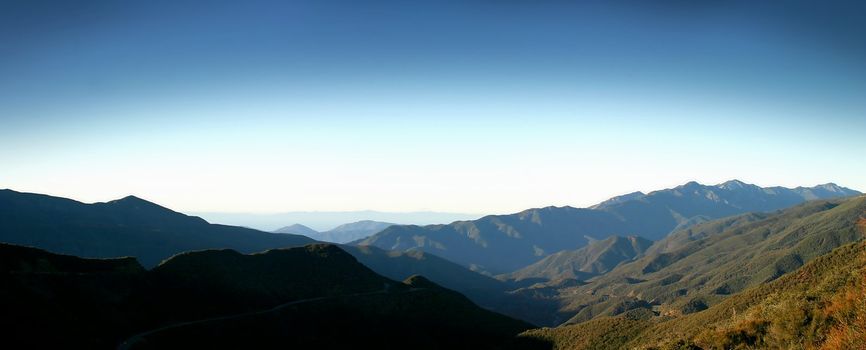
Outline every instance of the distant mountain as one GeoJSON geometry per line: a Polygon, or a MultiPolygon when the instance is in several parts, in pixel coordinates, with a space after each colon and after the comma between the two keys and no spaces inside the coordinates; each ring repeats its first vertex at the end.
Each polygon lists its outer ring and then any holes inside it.
{"type": "Polygon", "coordinates": [[[301,224],[294,224],[289,226],[283,227],[272,232],[277,233],[290,234],[303,235],[315,239],[314,236],[318,235],[319,232],[301,224]]]}
{"type": "Polygon", "coordinates": [[[201,218],[184,215],[133,196],[105,203],[86,204],[72,200],[44,195],[0,190],[0,242],[4,242],[37,247],[54,252],[79,256],[104,258],[128,256],[137,257],[144,266],[154,266],[164,259],[185,251],[222,248],[229,248],[244,252],[255,252],[273,248],[297,246],[314,242],[311,238],[297,235],[269,233],[238,227],[210,224],[201,218]]]}
{"type": "Polygon", "coordinates": [[[242,348],[252,343],[258,348],[401,348],[409,344],[414,348],[426,349],[471,347],[485,349],[537,347],[538,342],[514,340],[515,334],[530,328],[528,324],[479,308],[460,294],[443,288],[419,276],[413,276],[401,283],[377,275],[336,246],[319,244],[296,248],[272,250],[260,254],[244,255],[231,250],[218,250],[184,253],[170,258],[151,271],[144,270],[134,259],[94,260],[54,254],[32,248],[0,244],[0,309],[0,326],[4,331],[3,345],[27,344],[35,348],[143,349],[156,348],[242,348]]]}
{"type": "Polygon", "coordinates": [[[770,187],[764,188],[737,180],[733,180],[712,186],[708,186],[692,182],[670,189],[655,191],[643,196],[627,195],[631,200],[609,200],[594,207],[599,210],[607,211],[626,218],[631,222],[643,226],[635,233],[651,240],[659,240],[674,230],[684,228],[705,221],[750,212],[769,212],[790,207],[808,200],[837,198],[858,195],[860,192],[830,183],[809,188],[799,187],[792,189],[781,187],[770,187]]]}
{"type": "Polygon", "coordinates": [[[646,197],[646,194],[640,191],[614,197],[604,201],[600,203],[589,207],[589,209],[598,209],[611,206],[625,202],[633,200],[638,200],[642,198],[646,197]]]}
{"type": "Polygon", "coordinates": [[[300,224],[296,224],[278,229],[273,233],[287,233],[303,235],[322,242],[339,243],[346,243],[368,237],[396,224],[391,223],[366,220],[359,221],[340,225],[328,231],[319,232],[300,224]]]}
{"type": "Polygon", "coordinates": [[[396,225],[368,238],[353,243],[361,245],[371,245],[390,250],[407,250],[418,249],[432,253],[476,270],[496,274],[509,273],[534,263],[553,253],[580,248],[595,240],[602,240],[613,235],[627,236],[632,235],[654,240],[664,238],[668,233],[714,219],[749,212],[769,212],[795,205],[811,199],[841,197],[855,195],[859,192],[832,184],[820,185],[815,187],[790,189],[779,187],[764,188],[734,180],[717,185],[707,186],[692,182],[670,189],[655,191],[648,194],[636,193],[614,198],[587,209],[567,207],[551,207],[526,210],[516,214],[487,216],[473,221],[459,221],[446,225],[415,226],[411,225],[396,225]]]}
{"type": "Polygon", "coordinates": [[[499,294],[503,294],[510,288],[507,284],[494,278],[471,271],[460,265],[422,251],[387,251],[373,246],[362,246],[342,245],[341,248],[353,256],[361,263],[380,274],[386,277],[396,280],[402,280],[414,275],[422,275],[434,282],[447,288],[455,290],[471,298],[477,303],[484,305],[499,294]]]}
{"type": "Polygon", "coordinates": [[[527,210],[516,214],[486,216],[474,221],[460,221],[445,225],[415,226],[392,226],[369,238],[353,243],[359,245],[370,245],[389,250],[422,250],[461,264],[475,270],[496,274],[510,272],[535,262],[552,253],[566,249],[574,249],[585,245],[592,240],[603,239],[610,235],[628,233],[629,227],[621,219],[607,212],[569,207],[549,207],[527,210]]]}
{"type": "Polygon", "coordinates": [[[396,224],[385,222],[366,220],[361,221],[344,224],[325,232],[322,232],[316,239],[323,241],[337,243],[347,243],[368,237],[396,224]]]}
{"type": "Polygon", "coordinates": [[[525,280],[540,281],[554,281],[568,278],[584,280],[609,271],[621,263],[633,260],[645,252],[654,242],[635,236],[622,237],[618,236],[612,236],[603,240],[590,242],[587,246],[575,250],[559,252],[548,256],[541,260],[529,266],[509,274],[496,276],[501,279],[519,281],[525,280]]]}
{"type": "Polygon", "coordinates": [[[410,212],[385,212],[369,210],[334,212],[322,211],[302,211],[266,214],[236,213],[200,212],[190,214],[202,217],[210,222],[224,224],[248,227],[270,232],[278,229],[289,223],[301,223],[317,231],[326,231],[343,224],[367,220],[382,222],[388,222],[400,224],[420,224],[418,225],[449,223],[458,220],[466,220],[475,219],[481,216],[477,214],[437,212],[426,211],[410,212]]]}

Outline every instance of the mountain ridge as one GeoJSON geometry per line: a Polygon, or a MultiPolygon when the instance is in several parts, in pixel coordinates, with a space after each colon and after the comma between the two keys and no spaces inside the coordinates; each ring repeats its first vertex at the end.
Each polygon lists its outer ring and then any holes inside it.
{"type": "Polygon", "coordinates": [[[0,242],[32,246],[58,253],[87,257],[105,258],[127,256],[136,256],[144,266],[153,266],[172,255],[186,251],[219,248],[230,248],[245,252],[254,252],[270,248],[296,246],[315,242],[309,238],[297,235],[268,233],[250,229],[209,223],[201,218],[180,213],[134,196],[129,196],[113,201],[88,204],[65,198],[8,190],[0,190],[0,242]]]}
{"type": "Polygon", "coordinates": [[[673,188],[654,191],[644,195],[633,193],[626,199],[613,198],[591,208],[555,207],[534,208],[508,215],[489,215],[472,221],[456,221],[450,224],[421,226],[407,225],[392,226],[375,235],[351,244],[371,245],[390,250],[420,249],[459,263],[472,269],[496,275],[512,272],[536,262],[553,253],[581,248],[594,240],[600,240],[612,235],[634,235],[653,240],[657,240],[674,231],[714,219],[750,212],[769,212],[793,206],[813,197],[835,197],[855,195],[861,193],[831,183],[808,188],[790,189],[780,187],[762,188],[735,179],[718,185],[706,186],[693,181],[673,188]],[[508,255],[507,262],[501,259],[508,255]]]}

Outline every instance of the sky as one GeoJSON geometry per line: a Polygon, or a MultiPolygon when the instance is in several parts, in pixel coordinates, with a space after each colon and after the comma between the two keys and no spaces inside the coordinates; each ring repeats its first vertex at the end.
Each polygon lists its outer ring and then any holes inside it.
{"type": "Polygon", "coordinates": [[[588,206],[618,194],[667,188],[693,180],[711,185],[735,178],[758,185],[807,186],[831,182],[866,192],[866,40],[865,6],[855,1],[821,2],[781,1],[763,5],[753,1],[550,1],[490,0],[438,1],[88,1],[0,0],[0,187],[67,197],[87,202],[106,201],[133,194],[180,211],[270,213],[290,211],[436,211],[466,213],[504,213],[551,205],[588,206]]]}

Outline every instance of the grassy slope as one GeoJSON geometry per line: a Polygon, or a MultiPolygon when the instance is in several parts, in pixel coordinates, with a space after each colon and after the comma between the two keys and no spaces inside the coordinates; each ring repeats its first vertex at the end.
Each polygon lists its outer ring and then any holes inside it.
{"type": "Polygon", "coordinates": [[[732,296],[704,311],[677,317],[665,317],[639,318],[624,316],[601,318],[570,326],[532,330],[524,333],[526,337],[554,342],[556,349],[602,349],[643,348],[682,349],[694,346],[707,349],[790,348],[856,349],[866,347],[866,249],[866,242],[846,245],[814,260],[798,270],[772,282],[758,286],[732,296]]]}
{"type": "Polygon", "coordinates": [[[862,235],[856,228],[856,222],[866,211],[866,196],[851,199],[811,202],[774,214],[750,214],[702,224],[690,229],[675,233],[667,240],[658,242],[647,255],[633,262],[623,265],[585,285],[561,290],[560,295],[565,310],[570,310],[578,316],[571,322],[581,322],[591,318],[611,314],[607,312],[592,312],[588,316],[586,311],[610,309],[616,304],[644,301],[660,305],[661,313],[679,314],[698,311],[718,302],[729,295],[774,279],[801,266],[806,262],[839,246],[862,239],[862,235]]]}

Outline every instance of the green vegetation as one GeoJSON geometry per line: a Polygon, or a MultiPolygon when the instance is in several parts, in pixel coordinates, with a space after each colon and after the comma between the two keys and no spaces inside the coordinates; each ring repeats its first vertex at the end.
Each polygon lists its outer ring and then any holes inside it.
{"type": "Polygon", "coordinates": [[[749,214],[701,224],[675,233],[651,247],[643,257],[617,267],[605,275],[589,280],[587,284],[559,290],[558,298],[564,305],[563,310],[582,316],[572,322],[584,321],[593,317],[614,315],[613,313],[593,311],[631,300],[633,306],[644,300],[663,315],[680,315],[700,311],[723,300],[728,296],[773,280],[842,245],[860,240],[864,237],[856,223],[866,211],[866,196],[848,199],[809,202],[774,214],[749,214]]]}
{"type": "Polygon", "coordinates": [[[760,348],[783,349],[861,349],[866,347],[866,242],[846,245],[816,259],[798,270],[769,283],[757,286],[732,296],[706,310],[683,316],[635,317],[627,314],[616,317],[605,317],[574,325],[556,328],[526,331],[522,336],[554,342],[554,349],[612,349],[627,348],[650,349],[751,349],[760,348]]]}
{"type": "Polygon", "coordinates": [[[576,250],[559,252],[546,257],[538,262],[512,273],[498,276],[497,278],[519,282],[523,280],[543,280],[554,281],[569,278],[584,280],[593,276],[606,273],[621,263],[629,261],[642,254],[653,242],[643,238],[635,236],[622,237],[618,236],[612,236],[603,240],[591,242],[586,246],[576,250]]]}

